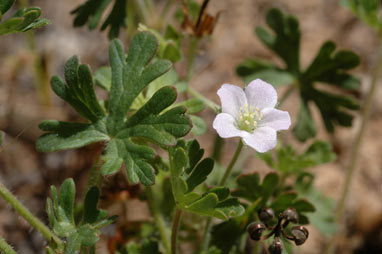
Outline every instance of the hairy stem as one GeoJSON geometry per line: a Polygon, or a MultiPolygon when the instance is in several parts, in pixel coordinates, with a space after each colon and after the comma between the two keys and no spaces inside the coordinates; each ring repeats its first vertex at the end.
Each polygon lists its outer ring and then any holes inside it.
{"type": "MultiPolygon", "coordinates": [[[[378,50],[377,48],[378,56],[377,61],[373,69],[372,74],[371,85],[369,90],[364,101],[362,109],[362,121],[356,137],[354,142],[353,149],[351,153],[350,161],[347,167],[346,172],[346,176],[345,181],[341,195],[336,210],[336,220],[338,225],[341,225],[343,221],[343,217],[346,203],[347,196],[348,196],[351,183],[358,160],[359,153],[362,143],[367,124],[370,114],[373,98],[377,86],[377,82],[380,75],[380,71],[382,68],[382,28],[379,29],[378,36],[378,50]]],[[[328,248],[327,253],[331,254],[334,253],[335,244],[337,237],[333,237],[332,241],[329,244],[328,248]]],[[[339,234],[341,231],[339,229],[339,234]]]]}
{"type": "Polygon", "coordinates": [[[178,236],[180,225],[181,218],[182,212],[180,209],[176,209],[176,211],[173,222],[172,226],[171,243],[171,254],[176,254],[177,252],[177,245],[178,236]]]}
{"type": "MultiPolygon", "coordinates": [[[[243,147],[243,141],[240,139],[239,143],[233,156],[220,182],[219,181],[219,186],[223,186],[226,182],[232,171],[236,162],[239,157],[240,154],[243,147]]],[[[202,253],[208,252],[207,251],[209,246],[210,236],[210,232],[212,224],[212,219],[213,218],[209,217],[206,222],[206,224],[203,236],[201,248],[202,253]]]]}
{"type": "Polygon", "coordinates": [[[52,231],[36,217],[19,201],[17,199],[0,181],[0,196],[2,196],[6,202],[7,202],[15,209],[17,213],[23,217],[28,223],[42,234],[45,239],[49,242],[52,240],[56,242],[59,246],[63,244],[62,240],[55,235],[52,231]]]}
{"type": "Polygon", "coordinates": [[[224,175],[219,184],[219,186],[221,186],[225,185],[226,182],[231,173],[236,162],[240,154],[243,147],[243,141],[240,139],[239,143],[229,165],[226,170],[224,175]]]}
{"type": "Polygon", "coordinates": [[[0,237],[0,253],[5,254],[16,254],[16,251],[14,250],[13,249],[4,239],[0,237]]]}
{"type": "Polygon", "coordinates": [[[193,36],[190,36],[189,39],[189,46],[187,56],[187,68],[186,81],[190,81],[192,77],[194,70],[194,65],[199,39],[193,36]]]}
{"type": "Polygon", "coordinates": [[[202,95],[197,91],[191,87],[189,85],[187,89],[187,90],[189,94],[190,94],[194,97],[198,98],[198,99],[202,100],[205,105],[215,111],[215,113],[221,112],[219,111],[221,110],[220,106],[215,103],[202,95]]]}
{"type": "Polygon", "coordinates": [[[171,253],[170,252],[169,229],[168,229],[162,216],[158,210],[158,207],[155,201],[155,197],[151,187],[147,186],[149,187],[146,187],[146,193],[150,209],[157,227],[158,227],[161,240],[165,249],[165,253],[167,254],[171,253]]]}

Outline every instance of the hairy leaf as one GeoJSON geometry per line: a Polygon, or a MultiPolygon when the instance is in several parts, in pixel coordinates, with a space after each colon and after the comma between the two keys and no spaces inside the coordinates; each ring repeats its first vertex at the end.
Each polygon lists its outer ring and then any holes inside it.
{"type": "Polygon", "coordinates": [[[200,161],[203,154],[203,152],[196,139],[185,144],[180,142],[177,147],[172,150],[171,155],[171,179],[173,195],[178,208],[182,210],[195,213],[204,216],[210,216],[224,219],[241,215],[244,211],[244,209],[236,198],[229,197],[229,189],[223,187],[213,188],[201,195],[193,190],[207,179],[213,168],[213,160],[209,158],[200,161]]]}
{"type": "MultiPolygon", "coordinates": [[[[11,17],[0,23],[0,35],[4,35],[9,34],[20,32],[25,32],[31,29],[38,28],[50,24],[50,21],[44,18],[39,18],[41,14],[41,9],[38,7],[30,7],[28,8],[22,8],[15,12],[11,17]]],[[[8,10],[12,4],[13,1],[6,1],[0,5],[0,14],[1,14],[8,10]]]]}
{"type": "Polygon", "coordinates": [[[146,31],[138,34],[133,38],[126,58],[121,42],[117,40],[112,41],[109,50],[111,69],[106,67],[96,74],[96,82],[104,86],[109,92],[109,99],[103,108],[98,101],[95,94],[93,79],[89,68],[79,62],[76,56],[69,59],[65,66],[65,82],[58,77],[53,77],[51,82],[54,92],[61,98],[67,102],[83,117],[87,119],[88,123],[78,123],[60,122],[52,120],[40,123],[40,129],[46,132],[37,142],[38,151],[56,151],[64,149],[78,148],[96,142],[104,142],[105,146],[102,158],[103,162],[102,169],[103,174],[112,174],[118,171],[124,162],[129,180],[133,183],[140,182],[145,185],[152,185],[155,181],[155,173],[151,163],[155,156],[154,151],[146,142],[155,143],[165,148],[176,145],[176,140],[189,132],[191,128],[191,121],[185,114],[186,108],[180,105],[172,106],[178,96],[174,88],[164,85],[152,92],[152,95],[137,108],[131,108],[134,101],[150,83],[170,69],[171,63],[166,60],[157,60],[150,63],[157,50],[157,43],[155,37],[146,31]]]}
{"type": "Polygon", "coordinates": [[[97,187],[91,187],[86,194],[83,213],[83,220],[77,224],[74,219],[75,189],[75,185],[73,179],[66,179],[60,189],[60,195],[58,196],[57,190],[53,185],[51,188],[53,202],[49,197],[47,200],[46,210],[48,215],[49,224],[57,235],[65,240],[63,248],[66,254],[78,253],[83,246],[94,246],[97,241],[99,240],[100,228],[112,223],[115,219],[114,217],[107,217],[107,212],[102,210],[98,210],[97,207],[99,196],[99,191],[97,187]]]}

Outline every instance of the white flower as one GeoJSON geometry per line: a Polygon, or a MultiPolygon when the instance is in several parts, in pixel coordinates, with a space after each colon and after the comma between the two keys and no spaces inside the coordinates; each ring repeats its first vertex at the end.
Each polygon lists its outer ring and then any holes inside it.
{"type": "Polygon", "coordinates": [[[213,125],[220,137],[224,138],[237,137],[241,137],[245,143],[253,148],[257,151],[263,153],[272,149],[276,146],[277,140],[277,131],[288,129],[291,123],[289,113],[285,111],[278,110],[274,108],[277,102],[277,94],[273,86],[259,79],[255,79],[244,90],[240,87],[228,84],[224,84],[217,92],[220,98],[222,105],[222,113],[218,114],[214,120],[213,125]]]}

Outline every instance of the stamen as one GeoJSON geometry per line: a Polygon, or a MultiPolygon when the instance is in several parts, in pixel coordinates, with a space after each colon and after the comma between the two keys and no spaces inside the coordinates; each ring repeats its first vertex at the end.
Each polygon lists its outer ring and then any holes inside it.
{"type": "Polygon", "coordinates": [[[259,108],[257,107],[252,106],[252,105],[245,104],[240,107],[239,112],[239,117],[237,125],[238,125],[239,129],[249,132],[253,132],[257,127],[258,125],[258,121],[260,121],[261,120],[263,116],[259,108]]]}

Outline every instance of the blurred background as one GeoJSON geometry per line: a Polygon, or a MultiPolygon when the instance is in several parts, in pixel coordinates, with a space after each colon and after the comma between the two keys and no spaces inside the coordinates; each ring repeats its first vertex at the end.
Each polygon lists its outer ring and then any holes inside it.
{"type": "MultiPolygon", "coordinates": [[[[36,152],[35,143],[41,133],[37,124],[44,119],[76,120],[79,116],[50,90],[49,80],[52,75],[62,75],[65,62],[73,55],[79,56],[81,62],[89,64],[92,70],[108,64],[108,43],[107,32],[101,32],[97,29],[90,31],[87,27],[73,28],[73,16],[69,13],[85,0],[54,1],[50,0],[30,0],[27,4],[42,7],[42,16],[50,20],[52,24],[31,32],[0,36],[0,128],[5,134],[0,151],[0,178],[25,205],[43,221],[47,221],[44,207],[50,184],[59,185],[66,178],[73,177],[76,183],[79,197],[83,195],[88,174],[100,148],[96,145],[76,150],[44,154],[36,152]]],[[[221,13],[212,35],[202,39],[195,63],[195,74],[190,81],[191,86],[209,99],[220,104],[216,91],[224,82],[243,86],[243,82],[235,73],[236,66],[246,57],[258,57],[275,61],[281,61],[258,40],[254,33],[254,27],[265,24],[265,12],[272,7],[278,7],[299,19],[302,33],[301,44],[301,64],[303,68],[309,64],[322,44],[327,40],[335,41],[339,49],[351,49],[361,57],[361,65],[352,72],[362,80],[360,99],[369,88],[371,67],[376,60],[377,34],[361,22],[336,0],[285,0],[281,1],[257,0],[211,0],[207,11],[213,15],[221,13]]],[[[380,83],[375,94],[370,120],[364,139],[346,207],[345,220],[345,235],[341,242],[341,253],[382,253],[382,91],[380,83]]],[[[361,121],[357,114],[352,128],[337,128],[333,135],[326,134],[317,110],[313,108],[313,115],[319,124],[317,139],[329,141],[333,146],[338,158],[333,162],[310,170],[316,175],[315,185],[325,195],[337,201],[342,189],[345,173],[344,169],[349,161],[349,156],[355,135],[361,121]]],[[[120,214],[118,223],[133,230],[140,221],[151,220],[146,204],[138,199],[139,186],[129,186],[117,175],[106,179],[102,206],[112,214],[120,214]]],[[[6,203],[0,200],[0,234],[22,254],[43,253],[44,241],[39,233],[32,230],[25,221],[13,213],[6,203]]],[[[299,253],[310,254],[320,254],[328,238],[309,226],[310,240],[299,249],[299,253]]],[[[207,132],[197,139],[210,155],[215,132],[211,125],[216,113],[207,108],[200,115],[208,124],[207,132]]],[[[259,171],[263,175],[270,170],[264,163],[252,155],[240,165],[243,171],[259,171]]],[[[292,123],[296,120],[298,109],[295,93],[281,108],[291,112],[292,123]]],[[[116,229],[110,229],[99,246],[98,253],[108,253],[107,246],[117,236],[116,229]]],[[[224,148],[223,164],[228,162],[236,145],[237,139],[227,139],[224,148]]],[[[285,142],[295,145],[298,151],[303,151],[309,145],[297,143],[289,130],[284,135],[285,142]]],[[[185,62],[181,61],[174,66],[180,74],[185,74],[185,62]]],[[[120,36],[126,46],[126,34],[122,32],[120,36]]],[[[155,1],[160,7],[167,1],[155,1]]],[[[10,12],[16,10],[17,3],[10,12]]],[[[282,87],[278,92],[284,92],[282,87]]]]}

